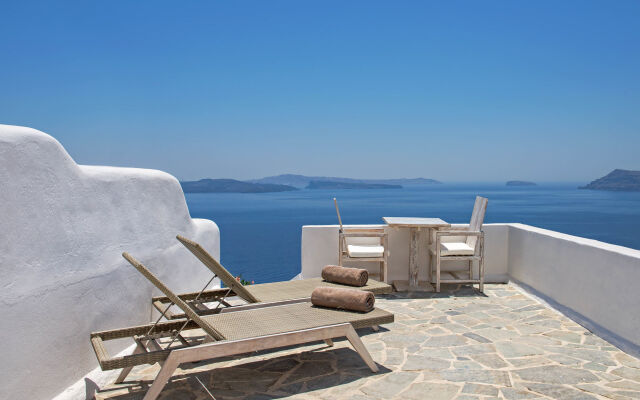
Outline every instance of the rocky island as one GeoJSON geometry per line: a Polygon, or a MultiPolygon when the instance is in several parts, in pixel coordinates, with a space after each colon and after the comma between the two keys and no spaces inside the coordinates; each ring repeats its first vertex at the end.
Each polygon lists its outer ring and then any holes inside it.
{"type": "Polygon", "coordinates": [[[533,182],[528,181],[516,180],[511,180],[513,181],[508,181],[506,182],[506,186],[537,186],[537,184],[533,182]]]}
{"type": "Polygon", "coordinates": [[[640,171],[616,169],[603,177],[595,180],[588,184],[578,188],[581,189],[601,190],[614,191],[640,191],[640,171]]]}
{"type": "Polygon", "coordinates": [[[202,179],[198,181],[190,181],[180,182],[184,193],[257,193],[278,192],[299,190],[292,186],[277,184],[263,184],[247,182],[231,179],[202,179]]]}
{"type": "Polygon", "coordinates": [[[306,188],[311,181],[316,181],[348,183],[369,184],[398,185],[405,187],[408,186],[416,186],[440,184],[437,180],[426,178],[407,178],[385,179],[362,179],[320,176],[308,176],[292,174],[284,174],[282,175],[272,176],[251,180],[248,182],[257,183],[282,184],[293,186],[299,188],[306,188]]]}
{"type": "Polygon", "coordinates": [[[345,182],[327,181],[310,181],[306,188],[309,189],[399,189],[403,187],[400,185],[389,184],[369,183],[345,182]]]}

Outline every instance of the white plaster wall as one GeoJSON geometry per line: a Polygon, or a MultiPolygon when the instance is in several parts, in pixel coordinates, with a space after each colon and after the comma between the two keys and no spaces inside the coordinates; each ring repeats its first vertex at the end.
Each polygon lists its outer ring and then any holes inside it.
{"type": "MultiPolygon", "coordinates": [[[[123,251],[128,251],[148,266],[176,291],[195,290],[209,277],[207,271],[174,237],[178,233],[196,239],[219,258],[219,229],[212,221],[191,219],[178,181],[171,175],[154,170],[77,165],[57,140],[44,133],[30,128],[0,125],[0,224],[2,235],[0,242],[0,295],[2,359],[0,366],[0,399],[43,399],[53,397],[98,365],[89,342],[89,332],[148,322],[151,312],[152,286],[120,256],[123,251]]],[[[120,343],[108,349],[115,353],[130,343],[120,343]]]]}
{"type": "Polygon", "coordinates": [[[509,272],[512,277],[533,289],[544,298],[552,300],[558,308],[580,323],[627,351],[637,354],[640,347],[640,291],[637,286],[640,281],[640,251],[624,247],[556,232],[521,224],[510,224],[509,233],[509,272]]]}
{"type": "MultiPolygon", "coordinates": [[[[302,228],[301,262],[303,278],[319,277],[323,267],[328,264],[338,264],[338,225],[309,225],[302,228]]],[[[508,224],[486,224],[482,227],[485,232],[486,259],[485,268],[485,278],[487,282],[506,282],[508,278],[508,224]]],[[[388,264],[388,281],[408,279],[409,251],[409,230],[386,227],[388,234],[389,249],[388,264]]],[[[427,280],[428,263],[427,230],[422,230],[419,239],[424,245],[419,247],[418,260],[420,268],[419,280],[427,280]]],[[[379,263],[368,262],[356,264],[360,267],[364,267],[373,272],[379,271],[379,263]]],[[[381,227],[384,225],[350,225],[347,227],[381,227]]],[[[449,262],[443,267],[455,269],[456,264],[449,262]]]]}

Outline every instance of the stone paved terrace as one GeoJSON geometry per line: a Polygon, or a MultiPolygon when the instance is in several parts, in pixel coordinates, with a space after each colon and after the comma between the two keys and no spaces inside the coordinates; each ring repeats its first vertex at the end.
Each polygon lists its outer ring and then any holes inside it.
{"type": "MultiPolygon", "coordinates": [[[[401,293],[377,300],[377,306],[395,313],[396,322],[385,326],[377,333],[367,329],[359,332],[381,370],[378,374],[371,373],[346,341],[338,341],[333,348],[323,343],[213,362],[196,364],[195,368],[177,371],[162,393],[162,399],[224,399],[248,398],[337,399],[484,399],[488,398],[521,399],[551,398],[564,399],[640,399],[640,360],[628,355],[527,294],[513,284],[505,285],[487,285],[484,295],[469,287],[448,287],[441,294],[427,293],[416,299],[401,293]],[[206,386],[211,395],[205,391],[200,382],[206,386]]],[[[136,368],[129,378],[128,387],[116,386],[104,389],[96,395],[98,399],[140,399],[160,367],[156,366],[136,368]]]]}

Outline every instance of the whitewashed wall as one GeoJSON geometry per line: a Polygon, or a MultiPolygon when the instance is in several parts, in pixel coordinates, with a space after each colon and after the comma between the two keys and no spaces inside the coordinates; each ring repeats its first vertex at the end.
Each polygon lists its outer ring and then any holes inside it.
{"type": "MultiPolygon", "coordinates": [[[[302,278],[319,277],[323,267],[328,264],[338,264],[338,225],[309,225],[302,228],[302,247],[301,252],[302,278]]],[[[508,278],[508,224],[485,224],[486,267],[485,278],[487,282],[506,282],[508,278]]],[[[386,227],[389,238],[388,275],[388,282],[395,280],[408,280],[409,250],[410,237],[408,229],[386,227]]],[[[419,280],[427,280],[428,251],[426,243],[427,237],[427,231],[420,231],[420,242],[426,245],[419,247],[418,258],[420,269],[419,280]]],[[[373,272],[379,271],[379,264],[371,262],[358,263],[358,267],[364,267],[373,272]]],[[[378,227],[378,225],[366,225],[370,227],[378,227]]],[[[357,227],[357,225],[349,225],[349,227],[357,227]]],[[[455,264],[446,264],[451,265],[455,268],[455,264]]]]}
{"type": "MultiPolygon", "coordinates": [[[[24,127],[0,125],[0,225],[2,233],[0,245],[0,311],[3,320],[0,338],[2,349],[0,399],[43,399],[53,397],[98,365],[89,342],[89,332],[149,322],[150,312],[151,285],[120,256],[123,251],[129,252],[146,264],[175,290],[197,290],[208,277],[207,270],[174,239],[177,233],[196,239],[219,257],[219,230],[213,221],[191,219],[178,181],[169,174],[154,170],[77,165],[57,140],[42,132],[24,127]]],[[[122,350],[127,343],[119,343],[112,351],[122,350]]]]}
{"type": "Polygon", "coordinates": [[[510,224],[509,235],[509,274],[518,281],[532,288],[545,299],[577,321],[624,350],[637,355],[640,354],[640,290],[638,286],[640,279],[640,251],[632,249],[521,224],[510,224]]]}

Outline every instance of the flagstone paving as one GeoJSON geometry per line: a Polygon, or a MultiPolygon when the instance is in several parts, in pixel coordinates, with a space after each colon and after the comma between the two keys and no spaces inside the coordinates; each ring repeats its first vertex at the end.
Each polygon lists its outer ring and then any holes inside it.
{"type": "MultiPolygon", "coordinates": [[[[378,299],[376,305],[395,314],[395,323],[384,326],[378,333],[368,329],[358,331],[381,370],[377,374],[371,373],[346,341],[336,341],[332,348],[322,343],[230,358],[217,362],[193,364],[177,372],[161,394],[162,399],[257,399],[281,398],[302,399],[485,399],[489,398],[516,399],[640,399],[640,360],[627,354],[531,297],[512,284],[504,285],[486,285],[485,296],[470,287],[447,286],[441,294],[429,293],[410,295],[397,293],[378,299]]],[[[156,365],[136,368],[125,383],[104,389],[95,396],[99,399],[141,399],[160,367],[156,365]]]]}

